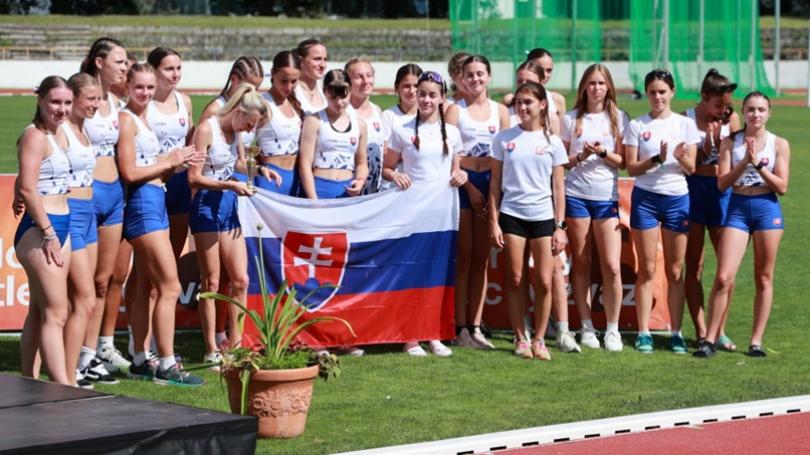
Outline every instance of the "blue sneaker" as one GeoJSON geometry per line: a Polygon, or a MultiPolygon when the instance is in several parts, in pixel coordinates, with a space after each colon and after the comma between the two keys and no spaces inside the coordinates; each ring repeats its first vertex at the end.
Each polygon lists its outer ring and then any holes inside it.
{"type": "Polygon", "coordinates": [[[127,374],[128,377],[132,379],[152,381],[154,377],[158,364],[158,360],[153,357],[147,357],[146,361],[139,365],[137,365],[133,362],[129,367],[127,374]]]}
{"type": "Polygon", "coordinates": [[[670,350],[675,354],[687,354],[688,350],[684,338],[680,335],[673,335],[670,339],[669,344],[670,350]]]}
{"type": "Polygon", "coordinates": [[[648,334],[639,334],[635,342],[635,349],[641,353],[652,353],[654,352],[652,335],[648,334]]]}
{"type": "Polygon", "coordinates": [[[179,365],[176,364],[166,370],[158,368],[155,373],[153,380],[154,383],[161,385],[171,385],[183,387],[197,387],[204,384],[203,378],[193,375],[181,369],[179,365]]]}

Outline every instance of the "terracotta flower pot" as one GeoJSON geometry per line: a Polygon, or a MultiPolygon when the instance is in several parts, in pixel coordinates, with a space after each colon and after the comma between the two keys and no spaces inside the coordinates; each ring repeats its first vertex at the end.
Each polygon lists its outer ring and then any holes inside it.
{"type": "MultiPolygon", "coordinates": [[[[248,385],[248,399],[247,414],[258,417],[258,436],[262,438],[292,438],[304,433],[308,410],[310,406],[314,381],[319,372],[318,364],[306,368],[283,370],[262,370],[253,372],[248,385]]],[[[239,414],[241,409],[241,384],[238,370],[230,370],[224,374],[228,386],[229,400],[232,413],[239,414]]]]}

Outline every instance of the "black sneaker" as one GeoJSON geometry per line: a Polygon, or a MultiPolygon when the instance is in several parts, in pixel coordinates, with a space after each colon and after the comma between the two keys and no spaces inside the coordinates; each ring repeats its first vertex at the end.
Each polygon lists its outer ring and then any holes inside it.
{"type": "Polygon", "coordinates": [[[750,345],[749,349],[747,353],[748,356],[753,357],[761,358],[767,356],[766,352],[763,350],[761,345],[750,345]]]}
{"type": "Polygon", "coordinates": [[[119,384],[119,381],[108,372],[101,361],[97,358],[93,358],[86,368],[82,369],[81,372],[85,379],[91,382],[110,385],[119,384]]]}
{"type": "Polygon", "coordinates": [[[694,357],[701,358],[708,358],[714,356],[716,353],[716,348],[715,344],[707,341],[702,341],[699,347],[693,354],[694,357]]]}
{"type": "Polygon", "coordinates": [[[154,378],[158,361],[154,358],[147,358],[147,360],[138,366],[133,362],[130,366],[127,375],[129,378],[134,379],[150,381],[154,378]]]}
{"type": "Polygon", "coordinates": [[[176,364],[165,370],[158,368],[152,380],[154,383],[162,385],[173,385],[183,387],[198,387],[205,383],[202,378],[191,374],[181,369],[179,365],[176,364]]]}

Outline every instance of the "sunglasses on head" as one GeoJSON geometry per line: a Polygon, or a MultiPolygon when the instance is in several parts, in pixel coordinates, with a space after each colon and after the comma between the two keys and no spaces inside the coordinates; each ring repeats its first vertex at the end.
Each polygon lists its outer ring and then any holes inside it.
{"type": "Polygon", "coordinates": [[[444,84],[444,80],[440,74],[434,71],[425,71],[419,76],[418,82],[427,81],[434,82],[440,84],[444,84]]]}

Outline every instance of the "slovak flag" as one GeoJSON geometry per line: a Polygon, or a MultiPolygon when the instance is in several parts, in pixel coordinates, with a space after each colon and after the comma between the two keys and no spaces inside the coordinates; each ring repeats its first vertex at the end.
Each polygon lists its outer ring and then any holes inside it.
{"type": "MultiPolygon", "coordinates": [[[[304,303],[308,310],[306,317],[328,316],[341,317],[349,322],[357,336],[353,338],[341,323],[324,323],[311,326],[300,338],[311,347],[384,343],[453,338],[453,316],[456,243],[458,220],[458,191],[443,180],[435,182],[418,182],[405,191],[396,190],[360,197],[316,201],[285,196],[260,189],[255,196],[239,198],[239,216],[248,249],[249,291],[249,307],[259,308],[261,300],[256,260],[259,256],[259,241],[263,249],[265,275],[270,291],[275,293],[283,279],[297,290],[301,297],[318,290],[304,303]]],[[[246,322],[245,337],[249,339],[253,326],[246,322]]]]}

